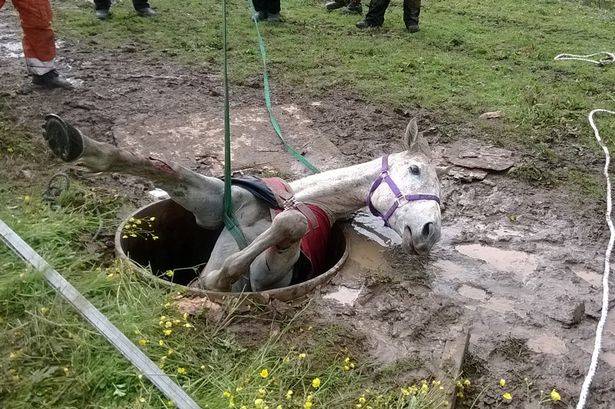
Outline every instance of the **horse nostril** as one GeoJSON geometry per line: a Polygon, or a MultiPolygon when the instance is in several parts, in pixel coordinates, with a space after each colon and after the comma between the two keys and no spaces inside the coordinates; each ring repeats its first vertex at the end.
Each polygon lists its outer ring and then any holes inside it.
{"type": "Polygon", "coordinates": [[[425,237],[429,237],[432,235],[434,228],[434,226],[432,222],[429,222],[424,225],[422,229],[422,235],[425,237]]]}

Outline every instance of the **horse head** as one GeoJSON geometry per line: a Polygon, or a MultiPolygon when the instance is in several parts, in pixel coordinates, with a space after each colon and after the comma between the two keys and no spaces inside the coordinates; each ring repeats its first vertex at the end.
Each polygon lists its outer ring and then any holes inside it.
{"type": "Polygon", "coordinates": [[[377,179],[372,184],[367,202],[372,213],[382,218],[387,226],[396,231],[403,239],[404,246],[409,250],[420,255],[427,254],[440,237],[441,231],[440,186],[435,166],[432,162],[429,146],[418,131],[416,119],[412,119],[407,126],[403,141],[406,149],[402,152],[382,157],[381,172],[377,179]]]}

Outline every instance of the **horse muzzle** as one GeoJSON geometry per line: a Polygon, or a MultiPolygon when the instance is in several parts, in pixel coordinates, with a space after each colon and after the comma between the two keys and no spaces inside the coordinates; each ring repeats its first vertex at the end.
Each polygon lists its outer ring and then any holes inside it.
{"type": "Polygon", "coordinates": [[[433,222],[426,223],[420,228],[413,231],[409,226],[405,226],[402,237],[404,247],[412,253],[422,256],[427,255],[440,237],[440,226],[433,222]]]}

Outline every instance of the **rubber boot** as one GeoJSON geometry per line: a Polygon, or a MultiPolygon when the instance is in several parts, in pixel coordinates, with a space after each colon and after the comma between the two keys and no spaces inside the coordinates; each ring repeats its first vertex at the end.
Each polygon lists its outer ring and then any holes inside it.
{"type": "Polygon", "coordinates": [[[362,8],[361,1],[359,0],[351,0],[348,4],[342,11],[343,14],[362,14],[362,8]]]}
{"type": "Polygon", "coordinates": [[[329,11],[335,10],[343,7],[347,5],[349,1],[345,0],[330,0],[332,1],[328,1],[325,5],[325,8],[329,11]]]}

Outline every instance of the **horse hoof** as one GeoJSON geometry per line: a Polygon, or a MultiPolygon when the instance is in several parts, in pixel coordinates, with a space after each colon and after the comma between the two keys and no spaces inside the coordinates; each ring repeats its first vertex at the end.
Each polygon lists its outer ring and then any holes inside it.
{"type": "Polygon", "coordinates": [[[83,154],[84,146],[83,137],[79,130],[66,123],[57,115],[50,114],[46,116],[46,121],[44,127],[44,136],[50,148],[55,155],[66,162],[72,162],[79,158],[83,154]]]}

